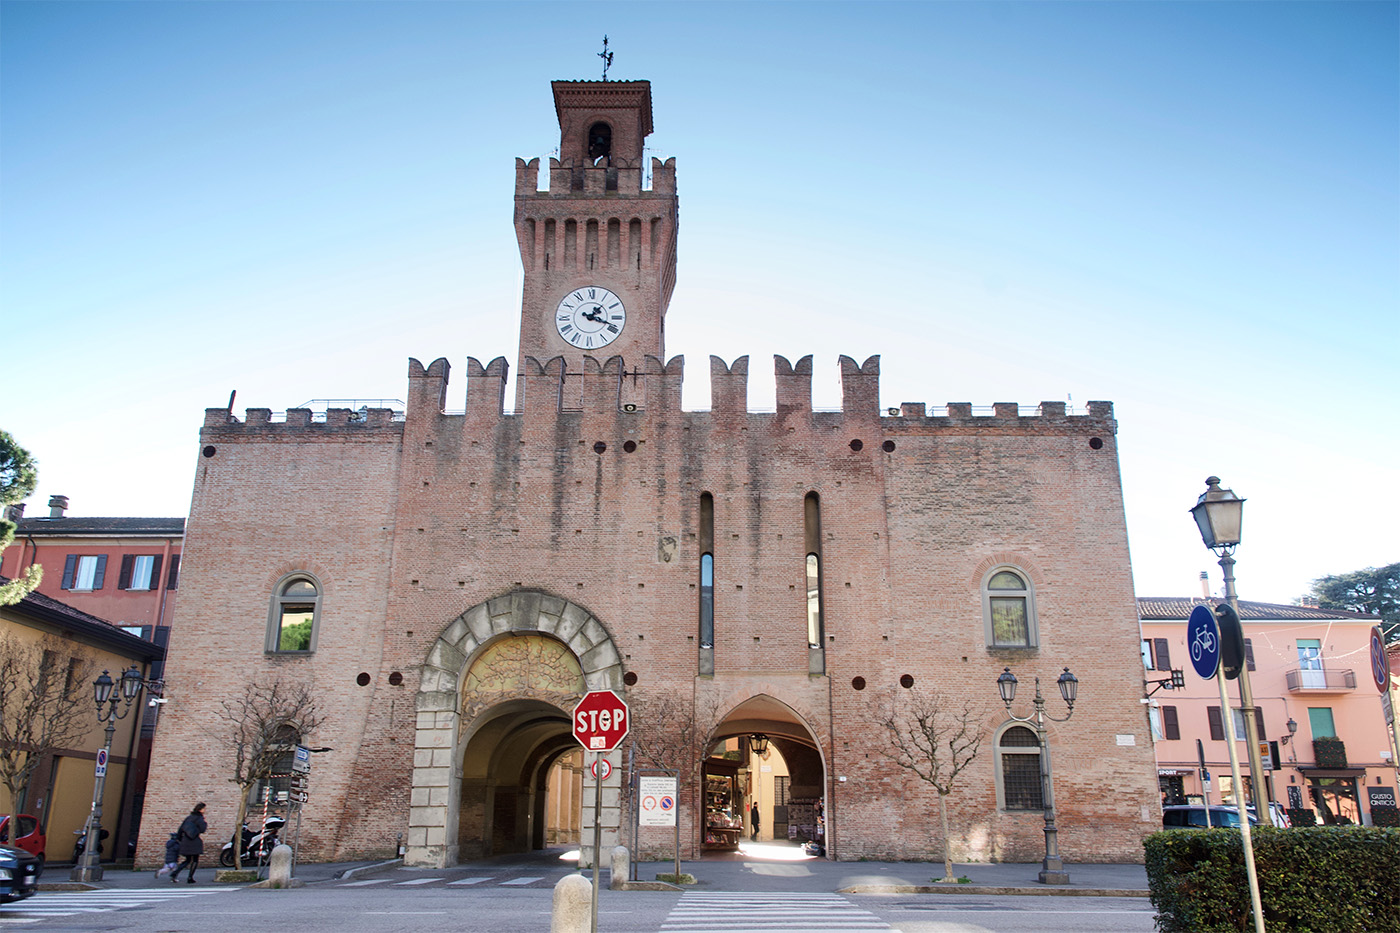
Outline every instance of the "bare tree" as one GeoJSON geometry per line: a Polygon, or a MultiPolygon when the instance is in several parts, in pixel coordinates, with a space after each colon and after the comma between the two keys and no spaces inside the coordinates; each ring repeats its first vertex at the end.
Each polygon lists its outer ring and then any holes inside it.
{"type": "Polygon", "coordinates": [[[269,684],[249,683],[241,697],[224,701],[222,718],[229,724],[223,740],[232,757],[232,776],[228,779],[239,787],[240,795],[235,830],[235,865],[241,869],[241,829],[247,817],[249,797],[255,785],[268,782],[274,776],[279,759],[296,744],[324,723],[325,719],[319,712],[314,694],[304,684],[288,685],[278,679],[269,684]]]}
{"type": "Polygon", "coordinates": [[[949,825],[946,798],[952,793],[957,777],[976,759],[983,736],[981,724],[986,711],[967,699],[958,707],[935,691],[910,692],[907,702],[892,700],[890,711],[881,722],[888,734],[890,744],[884,755],[931,786],[937,792],[942,829],[945,881],[953,881],[949,825]]]}
{"type": "Polygon", "coordinates": [[[31,781],[40,763],[56,749],[78,746],[91,727],[93,704],[89,688],[93,660],[89,651],[48,634],[36,641],[24,641],[7,632],[0,636],[0,778],[10,793],[14,813],[25,809],[31,781]]]}
{"type": "MultiPolygon", "coordinates": [[[[695,788],[705,756],[707,740],[717,721],[717,704],[713,699],[693,704],[686,698],[673,693],[659,693],[628,698],[631,719],[629,738],[639,761],[658,769],[677,771],[679,792],[681,784],[689,784],[694,791],[695,811],[701,820],[703,791],[695,788]]],[[[675,854],[675,874],[680,875],[680,854],[678,850],[675,854]]]]}

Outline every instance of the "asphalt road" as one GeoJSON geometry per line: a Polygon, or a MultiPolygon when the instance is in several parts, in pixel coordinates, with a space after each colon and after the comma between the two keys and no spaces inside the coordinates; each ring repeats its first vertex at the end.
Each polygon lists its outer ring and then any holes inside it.
{"type": "MultiPolygon", "coordinates": [[[[544,881],[509,887],[494,885],[451,885],[440,880],[405,885],[407,878],[366,885],[325,882],[290,891],[186,885],[94,892],[44,892],[24,902],[0,907],[0,928],[115,933],[226,933],[286,929],[318,933],[370,933],[374,931],[512,931],[546,933],[550,928],[553,889],[544,881]]],[[[665,893],[600,891],[599,930],[614,933],[791,931],[795,933],[896,930],[905,933],[1093,933],[1151,933],[1154,928],[1150,903],[1141,898],[950,895],[845,895],[809,893],[729,893],[730,900],[717,903],[710,892],[665,893]]]]}

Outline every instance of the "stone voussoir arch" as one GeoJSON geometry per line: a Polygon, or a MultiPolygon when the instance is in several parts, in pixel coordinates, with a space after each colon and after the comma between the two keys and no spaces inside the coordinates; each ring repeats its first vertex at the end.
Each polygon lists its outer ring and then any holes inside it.
{"type": "Polygon", "coordinates": [[[458,747],[462,730],[460,689],[471,663],[488,643],[507,633],[545,634],[567,645],[579,662],[588,690],[622,690],[624,672],[619,651],[606,627],[581,605],[543,591],[518,589],[473,606],[446,623],[431,647],[420,670],[413,775],[405,864],[440,868],[455,863],[457,855],[456,808],[459,774],[458,747]]]}

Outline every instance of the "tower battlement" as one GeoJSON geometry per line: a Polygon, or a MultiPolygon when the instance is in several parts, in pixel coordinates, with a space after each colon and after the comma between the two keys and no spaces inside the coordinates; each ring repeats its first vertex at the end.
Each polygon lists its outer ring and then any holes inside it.
{"type": "MultiPolygon", "coordinates": [[[[415,358],[408,363],[409,393],[405,412],[387,408],[329,408],[323,413],[306,408],[289,409],[280,417],[267,408],[248,408],[241,422],[226,408],[207,408],[203,427],[220,433],[247,434],[402,433],[404,423],[460,418],[483,431],[500,421],[549,422],[572,414],[595,418],[669,418],[682,413],[684,357],[679,355],[665,362],[651,355],[634,367],[617,355],[606,358],[583,356],[580,371],[571,371],[562,355],[543,361],[526,356],[514,412],[503,406],[510,366],[503,356],[484,364],[474,357],[467,358],[464,408],[449,410],[450,363],[442,357],[425,366],[415,358]]],[[[686,412],[691,419],[712,420],[716,426],[756,418],[775,418],[781,423],[802,416],[849,425],[866,424],[889,436],[979,432],[1002,434],[1116,433],[1112,402],[1090,400],[1082,413],[1071,413],[1065,402],[1044,401],[1030,407],[1007,401],[979,407],[967,402],[950,402],[932,409],[921,401],[879,409],[879,355],[860,363],[847,355],[839,357],[843,404],[838,411],[815,411],[811,394],[812,356],[794,362],[775,354],[776,409],[755,411],[748,408],[749,357],[742,356],[729,363],[717,356],[710,356],[710,410],[686,412]]]]}

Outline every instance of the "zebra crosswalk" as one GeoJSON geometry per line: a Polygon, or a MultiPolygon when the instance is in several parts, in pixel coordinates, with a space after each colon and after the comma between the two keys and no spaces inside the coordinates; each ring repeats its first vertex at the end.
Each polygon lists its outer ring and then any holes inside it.
{"type": "Polygon", "coordinates": [[[139,890],[120,889],[72,892],[40,892],[30,898],[0,907],[0,926],[34,923],[51,918],[112,911],[225,892],[234,889],[209,887],[186,890],[143,889],[139,890]]]}
{"type": "Polygon", "coordinates": [[[899,933],[878,917],[836,894],[710,892],[685,892],[662,924],[661,933],[773,933],[777,931],[807,931],[811,933],[869,933],[873,931],[899,933]]]}
{"type": "Polygon", "coordinates": [[[392,876],[345,882],[338,887],[363,887],[381,885],[416,887],[439,883],[453,887],[483,885],[516,887],[531,886],[546,881],[551,885],[559,879],[559,875],[550,876],[540,875],[531,876],[499,877],[478,875],[452,879],[442,876],[415,877],[404,880],[396,880],[392,876]]]}

